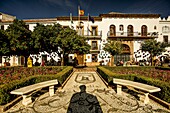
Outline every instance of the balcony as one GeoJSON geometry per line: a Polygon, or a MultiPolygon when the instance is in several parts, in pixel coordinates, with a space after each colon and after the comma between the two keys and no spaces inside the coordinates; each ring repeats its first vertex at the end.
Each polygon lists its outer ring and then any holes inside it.
{"type": "Polygon", "coordinates": [[[102,31],[92,31],[86,30],[88,31],[84,30],[85,31],[79,30],[81,31],[77,31],[78,35],[84,36],[88,38],[89,39],[96,39],[100,40],[102,36],[102,31]]]}
{"type": "Polygon", "coordinates": [[[145,39],[154,38],[158,38],[158,33],[156,32],[150,32],[142,34],[141,32],[135,32],[131,33],[127,32],[122,32],[110,33],[110,30],[107,34],[107,37],[110,38],[136,38],[145,39]]]}

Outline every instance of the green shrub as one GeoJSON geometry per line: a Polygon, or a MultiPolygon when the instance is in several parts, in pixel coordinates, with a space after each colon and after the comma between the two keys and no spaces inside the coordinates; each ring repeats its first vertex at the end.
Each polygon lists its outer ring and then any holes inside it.
{"type": "Polygon", "coordinates": [[[109,85],[113,85],[113,78],[117,78],[129,80],[137,82],[143,83],[154,86],[159,87],[161,90],[162,91],[158,92],[152,94],[163,100],[170,103],[170,84],[167,82],[162,81],[157,79],[154,79],[150,77],[140,76],[142,75],[128,74],[119,74],[113,73],[113,72],[109,70],[104,67],[99,67],[98,66],[97,71],[109,84],[109,85]]]}
{"type": "Polygon", "coordinates": [[[0,85],[0,105],[3,105],[11,101],[18,96],[10,94],[11,91],[22,87],[37,83],[49,80],[56,79],[59,81],[59,84],[62,84],[71,73],[72,73],[73,69],[72,67],[64,67],[64,69],[56,74],[54,75],[47,75],[47,74],[42,76],[40,75],[32,76],[18,80],[13,81],[7,84],[0,85]]]}

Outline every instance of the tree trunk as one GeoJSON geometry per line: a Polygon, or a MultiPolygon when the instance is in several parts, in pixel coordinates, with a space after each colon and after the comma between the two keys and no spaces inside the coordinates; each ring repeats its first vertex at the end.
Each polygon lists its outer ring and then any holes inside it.
{"type": "Polygon", "coordinates": [[[24,56],[24,60],[25,64],[24,62],[24,67],[27,67],[27,62],[28,56],[24,56]]]}
{"type": "Polygon", "coordinates": [[[112,54],[111,57],[110,66],[114,66],[114,56],[112,54]]]}
{"type": "Polygon", "coordinates": [[[64,66],[65,66],[67,62],[66,61],[67,53],[66,55],[63,51],[63,56],[61,61],[61,65],[64,66]]]}
{"type": "Polygon", "coordinates": [[[64,54],[62,58],[61,56],[61,66],[64,66],[64,54]]]}

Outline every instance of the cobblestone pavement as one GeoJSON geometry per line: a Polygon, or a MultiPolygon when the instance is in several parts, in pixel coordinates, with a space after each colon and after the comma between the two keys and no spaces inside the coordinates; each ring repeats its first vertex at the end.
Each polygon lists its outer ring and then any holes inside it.
{"type": "Polygon", "coordinates": [[[170,113],[167,109],[159,105],[151,100],[148,104],[144,104],[138,100],[134,93],[127,93],[125,90],[121,96],[117,95],[115,91],[111,88],[107,87],[95,71],[78,71],[73,74],[65,85],[61,90],[61,88],[56,91],[54,96],[50,97],[47,92],[45,93],[36,98],[34,102],[26,107],[21,104],[21,102],[20,102],[6,112],[7,113],[170,113]]]}

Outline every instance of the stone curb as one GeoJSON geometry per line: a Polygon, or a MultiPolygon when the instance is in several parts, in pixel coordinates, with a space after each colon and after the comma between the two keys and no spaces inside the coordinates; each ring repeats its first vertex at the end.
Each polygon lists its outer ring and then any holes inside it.
{"type": "Polygon", "coordinates": [[[69,76],[63,83],[61,86],[62,89],[71,77],[75,71],[75,69],[69,76]]]}
{"type": "Polygon", "coordinates": [[[169,103],[158,98],[150,94],[149,93],[149,97],[156,102],[170,110],[170,103],[169,103]]]}
{"type": "Polygon", "coordinates": [[[17,103],[22,100],[22,96],[17,97],[15,100],[14,100],[7,104],[3,106],[0,106],[0,113],[2,113],[6,111],[12,107],[17,103]]]}

